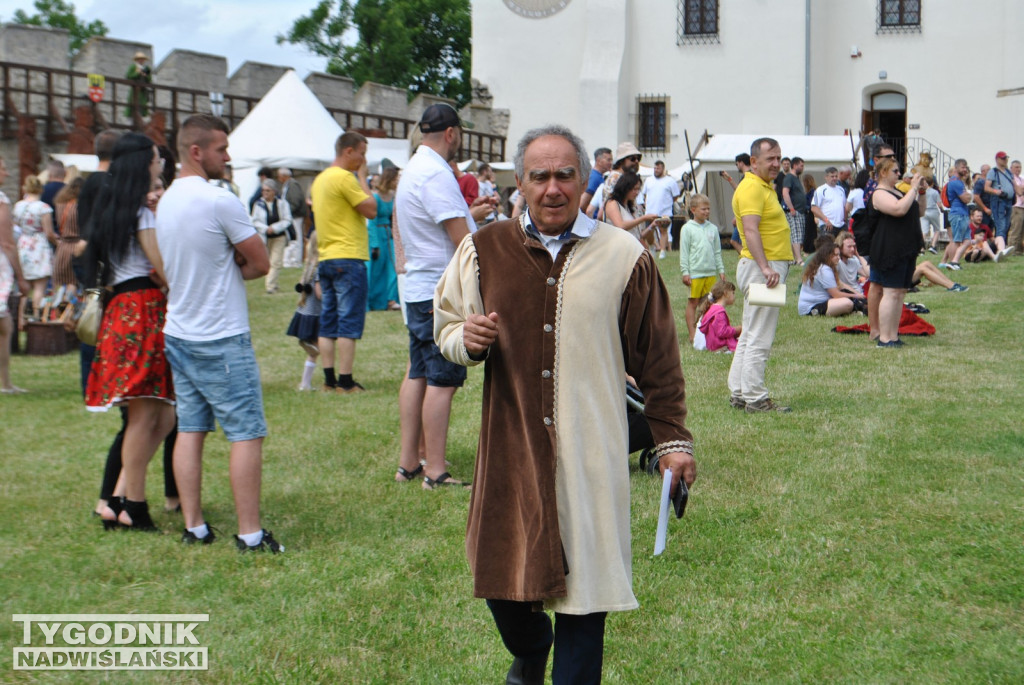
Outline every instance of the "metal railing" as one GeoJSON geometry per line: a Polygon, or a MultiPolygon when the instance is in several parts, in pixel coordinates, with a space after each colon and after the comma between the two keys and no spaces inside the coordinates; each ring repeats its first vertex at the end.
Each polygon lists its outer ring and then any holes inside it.
{"type": "MultiPolygon", "coordinates": [[[[75,109],[83,105],[90,106],[94,121],[89,127],[97,131],[105,128],[124,129],[140,129],[146,125],[132,105],[132,94],[140,88],[139,83],[123,78],[107,77],[103,100],[94,104],[88,99],[89,87],[87,73],[11,62],[0,62],[0,138],[13,138],[18,132],[17,114],[31,116],[36,122],[37,133],[51,143],[65,140],[75,124],[75,109]]],[[[176,132],[181,122],[194,113],[211,112],[210,92],[153,83],[143,86],[149,94],[148,108],[165,114],[164,134],[172,147],[176,132]]],[[[333,108],[326,108],[344,130],[355,128],[381,130],[390,138],[407,138],[417,122],[399,117],[333,108]]],[[[489,162],[504,161],[506,141],[503,136],[467,130],[463,132],[462,150],[465,157],[489,162]]],[[[235,129],[260,99],[224,93],[221,116],[231,129],[235,129]]]]}
{"type": "Polygon", "coordinates": [[[945,182],[947,170],[952,167],[955,160],[953,156],[924,138],[916,137],[906,139],[905,154],[905,169],[910,169],[918,164],[921,151],[931,153],[934,174],[940,185],[945,182]]]}

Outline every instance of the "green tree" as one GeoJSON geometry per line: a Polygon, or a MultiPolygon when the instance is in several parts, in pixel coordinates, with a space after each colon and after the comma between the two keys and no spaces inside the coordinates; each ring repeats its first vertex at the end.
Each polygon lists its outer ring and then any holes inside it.
{"type": "Polygon", "coordinates": [[[469,69],[471,20],[469,0],[321,0],[309,14],[296,20],[288,32],[277,37],[277,42],[303,45],[313,53],[328,58],[327,73],[351,77],[358,84],[371,81],[407,89],[413,93],[428,93],[448,97],[463,105],[469,102],[471,94],[469,69]],[[355,30],[358,40],[351,45],[351,29],[355,30]]]}
{"type": "Polygon", "coordinates": [[[20,24],[67,29],[70,35],[69,54],[72,57],[78,53],[85,42],[93,36],[106,36],[109,28],[99,19],[85,24],[75,15],[75,5],[61,0],[35,0],[34,6],[38,13],[31,16],[19,9],[13,15],[14,22],[20,24]]]}

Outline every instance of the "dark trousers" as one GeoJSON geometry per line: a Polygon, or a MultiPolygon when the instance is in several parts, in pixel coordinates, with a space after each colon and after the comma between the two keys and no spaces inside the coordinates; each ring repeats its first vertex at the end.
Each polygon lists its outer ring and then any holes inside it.
{"type": "Polygon", "coordinates": [[[536,603],[501,600],[486,600],[506,648],[515,657],[526,659],[545,658],[554,644],[552,679],[554,685],[583,685],[600,683],[601,679],[606,612],[583,615],[555,614],[554,631],[548,615],[540,610],[535,610],[536,603]]]}

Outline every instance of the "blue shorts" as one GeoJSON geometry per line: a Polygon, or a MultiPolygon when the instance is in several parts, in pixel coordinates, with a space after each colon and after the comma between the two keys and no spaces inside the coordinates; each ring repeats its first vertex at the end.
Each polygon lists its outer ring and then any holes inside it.
{"type": "Polygon", "coordinates": [[[249,333],[211,341],[188,341],[165,335],[165,353],[171,366],[177,401],[178,432],[211,432],[215,430],[215,418],[231,443],[266,437],[267,429],[263,406],[260,376],[249,333]]]}
{"type": "Polygon", "coordinates": [[[949,218],[951,229],[952,240],[956,243],[967,241],[971,239],[969,227],[969,221],[968,217],[963,215],[950,213],[949,218]]]}
{"type": "Polygon", "coordinates": [[[434,341],[433,328],[433,301],[406,302],[409,334],[409,354],[410,360],[409,379],[426,378],[428,386],[461,388],[467,376],[467,370],[464,366],[455,364],[444,358],[434,341]]]}
{"type": "Polygon", "coordinates": [[[368,299],[368,281],[365,261],[350,259],[330,259],[319,262],[318,271],[322,293],[319,336],[331,339],[344,338],[357,340],[361,339],[364,327],[368,299]]]}

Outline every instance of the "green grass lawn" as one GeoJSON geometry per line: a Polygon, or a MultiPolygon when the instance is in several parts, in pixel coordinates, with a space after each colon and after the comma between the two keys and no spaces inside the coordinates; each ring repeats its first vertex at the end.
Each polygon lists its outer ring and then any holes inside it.
{"type": "MultiPolygon", "coordinates": [[[[642,608],[608,620],[604,674],[606,683],[757,682],[1024,683],[1024,427],[1024,376],[1019,365],[1024,333],[1024,257],[1001,264],[969,265],[955,277],[971,291],[957,295],[933,286],[907,298],[929,306],[936,336],[910,339],[903,350],[876,350],[865,337],[831,333],[836,321],[796,316],[794,272],[767,376],[774,397],[794,408],[788,415],[748,415],[729,408],[725,381],[731,357],[682,347],[690,427],[696,437],[699,474],[685,519],[670,522],[667,552],[652,558],[659,482],[632,467],[634,587],[642,608]]],[[[305,355],[284,332],[294,310],[295,295],[262,295],[262,282],[249,283],[253,336],[262,372],[270,435],[265,444],[263,522],[287,548],[286,555],[238,555],[230,536],[237,531],[227,475],[227,444],[220,433],[207,441],[204,489],[206,517],[224,536],[209,548],[180,545],[181,516],[163,514],[159,455],[150,469],[147,489],[163,534],[105,533],[92,515],[106,450],[119,425],[117,414],[89,415],[81,404],[77,355],[13,358],[12,378],[31,394],[0,397],[0,486],[1,682],[371,683],[502,683],[509,662],[483,601],[473,599],[463,543],[468,494],[393,483],[399,445],[397,394],[406,359],[406,333],[397,312],[372,312],[357,353],[356,376],[370,391],[357,397],[295,392],[305,355]],[[196,632],[209,651],[210,671],[203,673],[34,673],[10,670],[22,630],[9,619],[19,613],[208,613],[211,620],[196,632]]],[[[472,477],[483,372],[476,368],[454,402],[448,457],[455,477],[472,477]]],[[[683,290],[674,253],[661,262],[685,341],[683,290]]],[[[287,289],[297,277],[293,269],[281,279],[287,289]]],[[[728,313],[738,324],[742,309],[736,304],[728,313]]]]}

